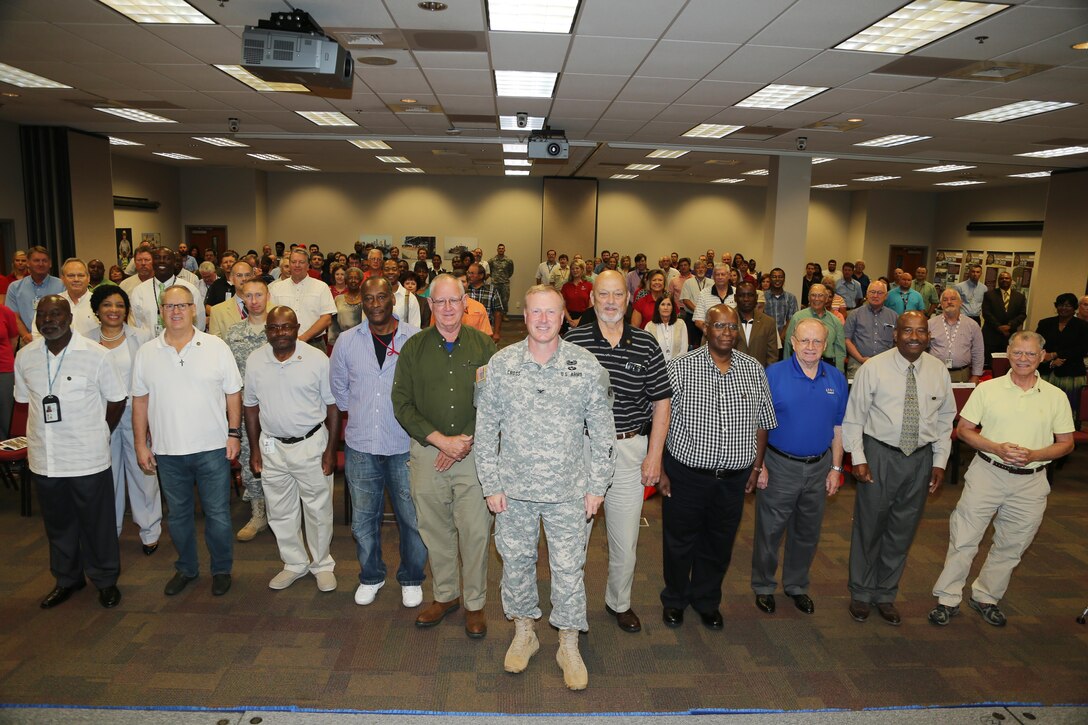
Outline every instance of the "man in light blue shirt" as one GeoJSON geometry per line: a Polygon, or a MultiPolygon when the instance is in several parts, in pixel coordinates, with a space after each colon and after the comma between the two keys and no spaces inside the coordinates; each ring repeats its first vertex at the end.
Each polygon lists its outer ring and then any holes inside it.
{"type": "Polygon", "coordinates": [[[33,340],[32,332],[36,310],[39,300],[48,295],[58,295],[66,291],[63,282],[57,277],[51,275],[51,259],[47,250],[40,246],[33,246],[27,252],[29,274],[9,286],[6,298],[6,304],[16,315],[17,326],[22,346],[28,344],[33,340]]]}
{"type": "Polygon", "coordinates": [[[846,309],[851,310],[856,308],[863,295],[861,284],[853,277],[854,271],[854,265],[847,261],[842,268],[842,277],[836,282],[835,293],[840,295],[844,300],[846,309]]]}
{"type": "Polygon", "coordinates": [[[973,264],[969,266],[967,279],[957,284],[954,288],[960,295],[963,302],[962,313],[981,325],[981,313],[983,300],[987,290],[986,285],[980,283],[983,268],[978,264],[973,264]]]}
{"type": "Polygon", "coordinates": [[[900,272],[898,279],[899,285],[888,292],[885,306],[891,309],[898,315],[908,311],[919,311],[925,314],[925,302],[920,294],[912,288],[913,277],[910,273],[900,272]]]}

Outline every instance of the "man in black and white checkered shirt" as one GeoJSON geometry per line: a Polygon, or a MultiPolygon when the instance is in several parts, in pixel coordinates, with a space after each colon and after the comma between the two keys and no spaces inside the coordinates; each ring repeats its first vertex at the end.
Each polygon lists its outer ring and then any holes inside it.
{"type": "Polygon", "coordinates": [[[723,623],[720,612],[721,586],[731,558],[732,548],[742,515],[745,493],[752,491],[763,463],[768,431],[778,426],[764,369],[754,358],[732,349],[739,333],[739,319],[735,310],[721,303],[707,311],[705,332],[708,344],[671,361],[668,368],[673,393],[672,412],[664,457],[664,470],[659,486],[663,497],[663,572],[666,585],[661,594],[664,624],[673,627],[682,625],[684,609],[691,604],[709,629],[722,629],[723,623]]]}
{"type": "Polygon", "coordinates": [[[491,322],[493,334],[492,338],[497,344],[500,337],[502,319],[504,311],[502,300],[498,292],[490,282],[485,282],[485,273],[481,263],[472,262],[466,269],[465,290],[467,295],[483,305],[491,322]]]}

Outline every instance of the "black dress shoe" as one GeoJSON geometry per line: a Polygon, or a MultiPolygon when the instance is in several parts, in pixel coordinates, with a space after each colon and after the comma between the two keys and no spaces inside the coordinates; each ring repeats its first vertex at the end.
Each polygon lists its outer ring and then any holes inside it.
{"type": "Polygon", "coordinates": [[[215,596],[221,596],[227,593],[231,586],[231,575],[227,573],[215,574],[212,578],[212,594],[215,596]]]}
{"type": "Polygon", "coordinates": [[[605,611],[616,618],[619,627],[624,631],[633,633],[641,631],[641,624],[639,619],[632,609],[628,608],[625,612],[617,612],[605,604],[605,611]]]}
{"type": "Polygon", "coordinates": [[[714,630],[721,630],[724,624],[722,616],[719,610],[716,609],[710,612],[700,612],[699,614],[703,624],[708,628],[714,630]]]}
{"type": "Polygon", "coordinates": [[[110,586],[99,590],[98,598],[102,607],[107,608],[111,608],[117,605],[121,599],[121,593],[116,586],[110,586]]]}
{"type": "Polygon", "coordinates": [[[85,587],[85,581],[79,584],[68,587],[58,585],[40,602],[40,607],[44,609],[48,609],[59,605],[66,601],[75,592],[85,587]]]}
{"type": "Polygon", "coordinates": [[[888,623],[894,626],[900,625],[902,621],[901,617],[893,603],[888,602],[884,603],[877,603],[876,606],[881,617],[888,623]]]}
{"type": "Polygon", "coordinates": [[[669,607],[663,607],[662,617],[663,621],[666,626],[673,628],[679,627],[683,624],[684,612],[682,609],[669,607]]]}
{"type": "Polygon", "coordinates": [[[773,594],[761,595],[756,594],[755,600],[757,608],[766,613],[773,614],[776,610],[776,602],[773,594]]]}
{"type": "Polygon", "coordinates": [[[196,579],[196,576],[189,577],[180,572],[176,572],[172,578],[167,584],[164,589],[164,594],[168,596],[172,596],[176,595],[185,589],[188,584],[196,579]]]}
{"type": "Polygon", "coordinates": [[[814,601],[806,594],[800,594],[796,595],[790,595],[794,602],[797,609],[808,615],[814,614],[814,601]]]}
{"type": "Polygon", "coordinates": [[[848,608],[851,616],[855,621],[862,622],[867,621],[871,610],[870,603],[857,600],[851,600],[848,608]]]}
{"type": "Polygon", "coordinates": [[[159,546],[159,542],[155,542],[151,544],[146,544],[142,545],[142,551],[146,556],[150,556],[156,552],[159,546]]]}

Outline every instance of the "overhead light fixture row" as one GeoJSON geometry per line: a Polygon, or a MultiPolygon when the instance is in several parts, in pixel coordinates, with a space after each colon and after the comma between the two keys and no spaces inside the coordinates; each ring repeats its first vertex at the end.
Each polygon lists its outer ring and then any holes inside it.
{"type": "Polygon", "coordinates": [[[502,145],[504,153],[527,153],[527,143],[503,143],[502,145]]]}
{"type": "Polygon", "coordinates": [[[1075,106],[1080,104],[1069,102],[1043,101],[1027,100],[997,107],[963,116],[956,117],[956,120],[983,121],[999,123],[1049,112],[1075,106]]]}
{"type": "Polygon", "coordinates": [[[240,65],[224,65],[216,64],[214,67],[259,92],[285,92],[308,93],[309,89],[302,84],[292,83],[268,82],[258,77],[240,65]]]}
{"type": "Polygon", "coordinates": [[[1088,153],[1088,146],[1071,146],[1039,151],[1016,154],[1016,156],[1038,158],[1050,158],[1088,153]]]}
{"type": "Polygon", "coordinates": [[[494,74],[497,97],[545,98],[552,98],[559,73],[549,72],[525,71],[511,71],[495,70],[494,74]]]}
{"type": "Polygon", "coordinates": [[[815,157],[811,159],[811,165],[816,165],[834,161],[836,160],[836,158],[830,157],[815,157]]]}
{"type": "Polygon", "coordinates": [[[822,189],[826,189],[841,188],[847,186],[846,184],[826,183],[822,184],[814,185],[810,188],[822,189]]]}
{"type": "Polygon", "coordinates": [[[402,173],[406,173],[419,174],[425,173],[423,169],[416,167],[397,167],[397,171],[402,173]]]}
{"type": "Polygon", "coordinates": [[[513,169],[505,169],[505,176],[530,176],[530,170],[513,169]]]}
{"type": "Polygon", "coordinates": [[[965,170],[976,168],[974,165],[948,164],[941,165],[916,169],[914,171],[918,172],[935,173],[942,173],[965,170]]]}
{"type": "Polygon", "coordinates": [[[703,123],[696,126],[681,135],[685,137],[706,138],[722,138],[744,127],[743,126],[712,124],[703,123]]]}
{"type": "Polygon", "coordinates": [[[567,34],[571,32],[579,4],[578,0],[489,0],[486,4],[488,12],[488,22],[490,31],[511,31],[567,34]]]}
{"type": "Polygon", "coordinates": [[[307,165],[285,165],[285,169],[286,168],[298,171],[318,171],[321,169],[307,165]]]}
{"type": "Polygon", "coordinates": [[[746,180],[739,178],[719,178],[711,181],[710,183],[729,184],[743,183],[746,180]]]}
{"type": "Polygon", "coordinates": [[[411,162],[408,158],[401,156],[376,156],[375,158],[380,161],[384,163],[388,163],[407,164],[411,162]]]}
{"type": "Polygon", "coordinates": [[[277,154],[261,153],[248,153],[247,156],[264,161],[275,161],[277,162],[290,161],[291,159],[277,154]]]}
{"type": "Polygon", "coordinates": [[[786,109],[827,90],[829,87],[820,87],[800,86],[781,84],[770,84],[735,104],[735,107],[767,109],[786,109]]]}
{"type": "Polygon", "coordinates": [[[973,24],[1009,7],[1005,4],[970,2],[954,0],[915,0],[885,17],[834,47],[840,50],[906,54],[973,24]]]}
{"type": "Polygon", "coordinates": [[[315,124],[321,126],[358,126],[355,122],[340,112],[316,111],[296,111],[297,114],[315,124]]]}
{"type": "Polygon", "coordinates": [[[209,145],[220,147],[248,147],[248,145],[230,138],[222,137],[192,137],[193,139],[209,145]]]}
{"type": "Polygon", "coordinates": [[[125,108],[103,107],[94,107],[94,110],[114,115],[124,119],[142,123],[177,123],[176,121],[145,111],[137,109],[125,108]]]}
{"type": "Polygon", "coordinates": [[[0,63],[0,82],[24,88],[43,89],[68,89],[72,87],[6,64],[0,63]]]}
{"type": "Polygon", "coordinates": [[[900,176],[877,175],[873,176],[853,179],[854,181],[865,182],[879,182],[891,180],[900,179],[900,176]]]}
{"type": "Polygon", "coordinates": [[[631,171],[651,171],[660,167],[660,164],[647,164],[633,163],[627,165],[624,169],[631,171]]]}
{"type": "Polygon", "coordinates": [[[528,167],[532,166],[532,161],[527,159],[511,158],[504,158],[504,165],[510,167],[528,167]]]}
{"type": "Polygon", "coordinates": [[[769,169],[755,169],[741,173],[743,175],[758,176],[769,176],[769,169]]]}
{"type": "Polygon", "coordinates": [[[855,146],[878,147],[891,147],[913,143],[933,138],[929,136],[894,134],[854,144],[855,146]]]}
{"type": "Polygon", "coordinates": [[[957,181],[941,182],[933,184],[937,186],[948,186],[952,187],[983,184],[987,182],[982,181],[973,180],[959,180],[957,181]]]}
{"type": "Polygon", "coordinates": [[[526,127],[518,127],[516,115],[499,115],[500,125],[501,130],[520,131],[540,130],[543,127],[545,118],[541,117],[528,116],[526,127]]]}
{"type": "Polygon", "coordinates": [[[630,180],[638,178],[640,176],[637,174],[614,174],[610,176],[610,179],[621,180],[630,180]]]}
{"type": "Polygon", "coordinates": [[[349,143],[361,149],[376,150],[391,150],[391,147],[383,141],[379,140],[348,139],[349,143]]]}
{"type": "Polygon", "coordinates": [[[184,24],[215,25],[214,21],[184,0],[98,0],[103,4],[113,9],[138,23],[145,24],[184,24]]]}
{"type": "Polygon", "coordinates": [[[1051,176],[1051,171],[1041,171],[1012,174],[1007,175],[1013,178],[1043,178],[1051,176]]]}
{"type": "Polygon", "coordinates": [[[679,158],[690,152],[688,150],[674,149],[657,149],[647,154],[647,158],[659,158],[672,159],[679,158]]]}
{"type": "Polygon", "coordinates": [[[191,156],[186,154],[170,152],[153,152],[153,154],[159,156],[177,160],[201,160],[200,157],[191,156]]]}
{"type": "Polygon", "coordinates": [[[111,146],[143,146],[143,144],[125,139],[117,137],[109,136],[109,142],[111,146]]]}

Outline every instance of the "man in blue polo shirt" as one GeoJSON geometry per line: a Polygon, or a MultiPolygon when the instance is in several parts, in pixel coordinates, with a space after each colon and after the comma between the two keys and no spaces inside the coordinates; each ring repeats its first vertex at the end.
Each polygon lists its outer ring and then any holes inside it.
{"type": "Polygon", "coordinates": [[[757,481],[756,518],[751,581],[758,609],[769,614],[774,613],[778,550],[784,533],[788,530],[783,568],[783,589],[801,612],[814,613],[814,603],[808,594],[810,569],[819,539],[826,497],[835,494],[841,484],[843,451],[842,426],[847,400],[847,380],[837,368],[822,361],[829,330],[817,319],[804,319],[796,325],[791,339],[794,356],[768,367],[766,373],[779,426],[768,432],[767,452],[757,481]]]}
{"type": "Polygon", "coordinates": [[[60,294],[66,290],[60,279],[50,274],[52,261],[45,247],[33,246],[27,252],[29,274],[9,286],[6,298],[6,304],[15,314],[21,345],[29,344],[33,340],[32,331],[38,302],[45,296],[60,294]]]}
{"type": "Polygon", "coordinates": [[[906,272],[901,272],[895,281],[899,284],[889,291],[884,305],[899,315],[909,311],[920,311],[925,313],[927,307],[920,293],[912,287],[913,276],[906,272]]]}

